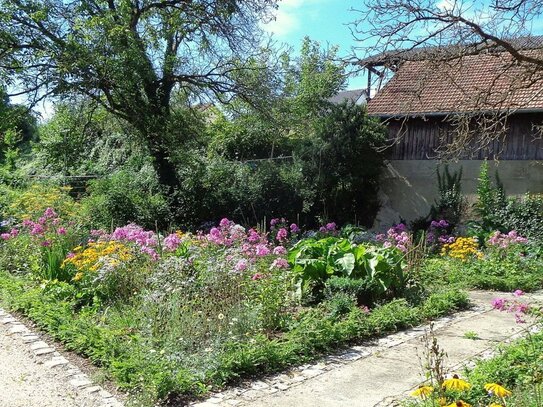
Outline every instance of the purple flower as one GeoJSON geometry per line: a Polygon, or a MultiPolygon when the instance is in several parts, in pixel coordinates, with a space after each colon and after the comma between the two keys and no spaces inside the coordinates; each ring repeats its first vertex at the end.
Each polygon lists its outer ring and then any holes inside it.
{"type": "Polygon", "coordinates": [[[327,231],[326,227],[325,226],[321,226],[319,229],[319,232],[324,233],[328,232],[327,231]]]}
{"type": "Polygon", "coordinates": [[[257,273],[252,276],[252,280],[258,280],[264,278],[264,275],[260,274],[261,273],[257,273]]]}
{"type": "Polygon", "coordinates": [[[331,231],[335,231],[337,226],[335,222],[331,222],[326,224],[326,230],[331,231]]]}
{"type": "Polygon", "coordinates": [[[44,212],[43,216],[46,218],[51,219],[49,218],[54,218],[58,217],[58,215],[54,210],[53,208],[49,207],[44,211],[44,212]]]}
{"type": "Polygon", "coordinates": [[[273,249],[273,254],[276,255],[284,255],[288,252],[287,251],[284,246],[278,246],[273,249]]]}
{"type": "Polygon", "coordinates": [[[47,240],[45,240],[41,242],[41,246],[46,247],[50,247],[51,245],[51,241],[47,240]]]}
{"type": "Polygon", "coordinates": [[[181,243],[181,239],[179,237],[176,233],[173,233],[169,235],[164,239],[164,245],[167,251],[171,251],[172,252],[176,250],[181,243]]]}
{"type": "Polygon", "coordinates": [[[9,233],[2,233],[1,235],[0,233],[0,238],[4,240],[8,240],[13,236],[9,233]]]}
{"type": "Polygon", "coordinates": [[[274,260],[271,266],[271,268],[275,268],[284,269],[289,267],[288,261],[286,259],[282,258],[278,258],[274,260]]]}
{"type": "Polygon", "coordinates": [[[281,221],[280,220],[279,218],[274,218],[270,220],[270,225],[272,228],[281,221]]]}
{"type": "Polygon", "coordinates": [[[230,220],[226,218],[225,218],[221,219],[221,220],[219,224],[220,227],[225,228],[229,226],[230,226],[230,220]]]}
{"type": "Polygon", "coordinates": [[[66,229],[63,227],[59,227],[57,230],[57,234],[60,235],[66,235],[66,229]]]}
{"type": "Polygon", "coordinates": [[[104,231],[100,229],[94,229],[90,231],[90,235],[94,237],[99,237],[103,235],[105,235],[105,231],[104,231]]]}
{"type": "Polygon", "coordinates": [[[262,257],[267,255],[270,254],[270,250],[266,245],[260,244],[256,246],[255,251],[256,256],[262,257]]]}
{"type": "Polygon", "coordinates": [[[259,242],[261,238],[258,232],[254,229],[250,229],[249,232],[249,234],[247,240],[251,243],[255,243],[259,242]]]}
{"type": "Polygon", "coordinates": [[[66,258],[70,259],[71,258],[75,257],[75,253],[71,252],[69,252],[66,256],[66,258]]]}
{"type": "Polygon", "coordinates": [[[41,235],[44,233],[44,229],[42,225],[38,224],[33,224],[33,226],[30,232],[30,234],[34,236],[41,235]]]}
{"type": "Polygon", "coordinates": [[[514,291],[513,294],[513,295],[517,297],[522,296],[525,294],[522,290],[518,289],[514,291]]]}
{"type": "Polygon", "coordinates": [[[147,254],[151,259],[155,261],[158,260],[159,256],[158,254],[153,248],[145,246],[142,246],[140,250],[142,251],[140,252],[147,254]]]}
{"type": "Polygon", "coordinates": [[[288,236],[288,232],[286,228],[281,228],[277,233],[276,237],[280,242],[284,241],[287,237],[288,236]]]}
{"type": "Polygon", "coordinates": [[[297,224],[293,223],[290,225],[290,229],[291,233],[299,233],[300,231],[300,229],[297,224]]]}
{"type": "Polygon", "coordinates": [[[10,232],[11,237],[15,237],[18,236],[19,232],[19,230],[15,228],[12,228],[10,232]]]}
{"type": "Polygon", "coordinates": [[[243,259],[241,259],[236,263],[235,267],[234,267],[236,271],[241,272],[247,269],[248,268],[248,264],[247,260],[243,259]]]}
{"type": "Polygon", "coordinates": [[[507,300],[504,298],[495,298],[492,302],[492,304],[493,308],[498,310],[503,311],[505,308],[507,304],[507,300]]]}

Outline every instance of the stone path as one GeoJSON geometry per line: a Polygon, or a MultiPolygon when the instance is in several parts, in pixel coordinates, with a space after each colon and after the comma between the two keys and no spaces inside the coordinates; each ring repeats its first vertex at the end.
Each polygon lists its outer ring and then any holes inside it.
{"type": "MultiPolygon", "coordinates": [[[[351,348],[340,354],[325,358],[317,363],[296,368],[282,374],[266,378],[215,394],[204,402],[195,403],[193,407],[238,406],[271,407],[275,406],[318,407],[354,406],[359,407],[396,406],[396,400],[404,397],[424,380],[420,359],[424,353],[423,337],[429,326],[423,326],[388,336],[374,342],[351,348]]],[[[461,371],[463,366],[473,364],[474,359],[491,357],[497,344],[515,339],[525,334],[527,326],[516,324],[513,314],[492,310],[491,301],[497,297],[513,298],[511,294],[484,292],[471,292],[470,296],[475,308],[434,322],[434,330],[439,344],[447,353],[446,366],[450,372],[461,371]]],[[[524,302],[543,301],[543,293],[521,297],[524,302]]]]}
{"type": "Polygon", "coordinates": [[[79,369],[57,351],[54,347],[42,340],[38,334],[32,332],[15,318],[0,309],[0,407],[123,407],[122,403],[101,387],[96,385],[79,369]]]}

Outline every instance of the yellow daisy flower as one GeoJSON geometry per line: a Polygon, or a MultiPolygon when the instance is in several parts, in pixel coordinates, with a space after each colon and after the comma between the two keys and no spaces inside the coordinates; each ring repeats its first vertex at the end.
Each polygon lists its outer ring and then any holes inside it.
{"type": "Polygon", "coordinates": [[[447,407],[472,407],[472,405],[463,401],[464,400],[458,400],[448,405],[447,407]]]}
{"type": "Polygon", "coordinates": [[[471,386],[470,384],[462,379],[460,379],[458,375],[454,374],[452,378],[444,380],[443,385],[442,385],[444,389],[449,390],[454,390],[461,391],[468,390],[471,386]]]}
{"type": "Polygon", "coordinates": [[[485,390],[486,390],[496,396],[502,398],[509,396],[513,393],[512,392],[504,388],[501,384],[497,383],[488,383],[484,385],[485,390]]]}
{"type": "Polygon", "coordinates": [[[491,407],[504,407],[503,405],[496,403],[492,403],[488,406],[491,407]]]}
{"type": "Polygon", "coordinates": [[[418,388],[411,393],[411,396],[415,397],[419,397],[423,399],[427,398],[433,391],[433,387],[432,386],[424,385],[420,385],[418,388]]]}

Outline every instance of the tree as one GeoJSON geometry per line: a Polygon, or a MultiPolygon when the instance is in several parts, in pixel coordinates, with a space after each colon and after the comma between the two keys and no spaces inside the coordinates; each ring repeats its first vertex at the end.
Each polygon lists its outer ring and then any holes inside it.
{"type": "Polygon", "coordinates": [[[46,97],[60,97],[72,95],[91,99],[119,118],[123,119],[134,128],[152,156],[160,182],[167,188],[167,193],[172,197],[180,182],[175,166],[170,158],[172,145],[178,148],[191,136],[184,126],[182,115],[176,115],[172,102],[177,97],[183,99],[189,104],[207,96],[225,102],[235,94],[250,100],[252,91],[237,80],[244,69],[255,69],[246,62],[257,54],[261,38],[257,24],[276,4],[276,0],[48,0],[0,0],[0,76],[9,82],[14,94],[26,94],[32,104],[46,97]]]}
{"type": "Polygon", "coordinates": [[[373,77],[380,84],[387,75],[395,72],[406,61],[419,61],[419,76],[412,79],[422,91],[428,74],[435,78],[436,72],[454,88],[463,91],[458,84],[458,77],[469,64],[470,56],[484,54],[486,59],[493,58],[493,76],[474,93],[474,88],[470,90],[471,108],[463,114],[454,113],[447,116],[455,130],[455,141],[449,145],[444,153],[461,154],[466,145],[470,145],[476,137],[478,146],[488,145],[491,141],[505,136],[508,116],[523,107],[508,105],[508,101],[513,99],[512,95],[521,94],[524,90],[533,86],[540,88],[543,81],[543,38],[532,36],[534,26],[543,16],[543,3],[536,0],[493,0],[486,2],[475,0],[365,0],[364,5],[352,27],[355,38],[363,44],[373,44],[356,50],[365,52],[365,58],[360,59],[360,55],[353,56],[355,62],[360,63],[374,73],[373,77]],[[374,69],[379,64],[381,71],[374,69]]]}

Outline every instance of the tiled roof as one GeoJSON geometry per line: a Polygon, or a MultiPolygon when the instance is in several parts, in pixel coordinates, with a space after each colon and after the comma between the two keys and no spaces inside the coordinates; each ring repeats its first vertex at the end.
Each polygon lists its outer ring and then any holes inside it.
{"type": "MultiPolygon", "coordinates": [[[[465,56],[463,58],[446,62],[429,60],[409,61],[402,63],[396,73],[368,104],[368,114],[380,116],[399,116],[481,111],[518,110],[543,110],[543,69],[535,70],[529,77],[527,65],[515,63],[508,53],[484,54],[465,56]]],[[[543,52],[539,50],[523,51],[543,59],[543,52]]]]}

